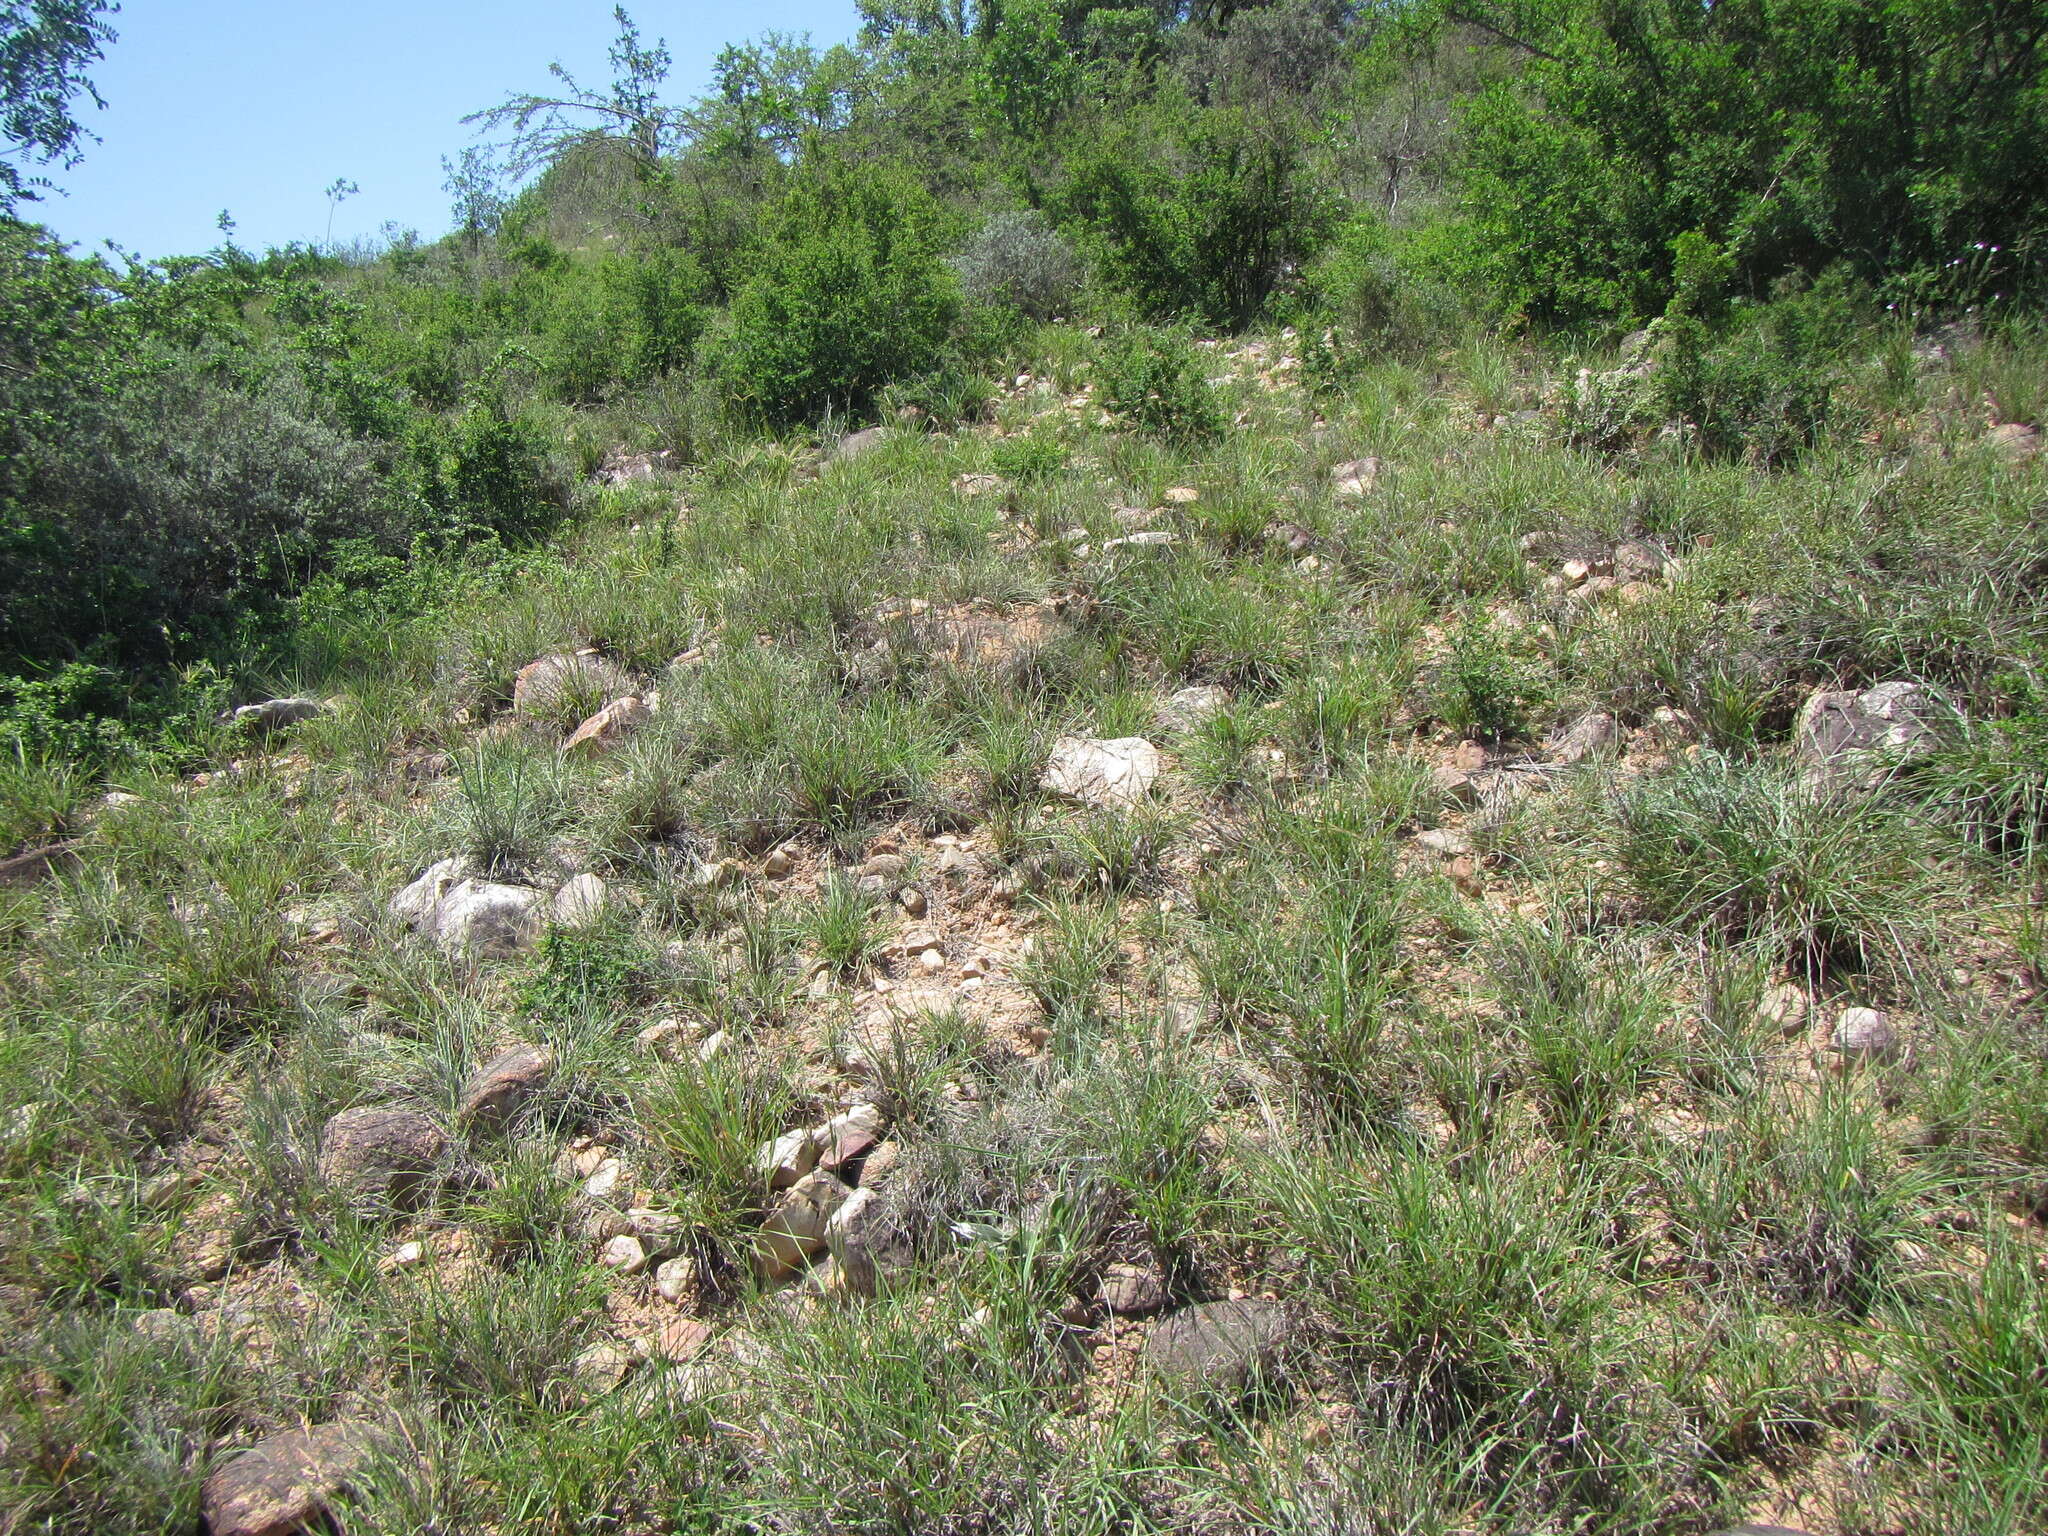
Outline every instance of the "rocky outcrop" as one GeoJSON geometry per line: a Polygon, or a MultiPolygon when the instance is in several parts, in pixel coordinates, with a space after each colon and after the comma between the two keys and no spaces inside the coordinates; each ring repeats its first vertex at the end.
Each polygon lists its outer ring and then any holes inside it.
{"type": "Polygon", "coordinates": [[[632,693],[631,681],[619,667],[591,649],[542,657],[520,668],[514,678],[513,713],[522,717],[557,717],[570,705],[594,697],[609,702],[632,693]]]}
{"type": "Polygon", "coordinates": [[[1227,689],[1213,684],[1184,688],[1175,693],[1157,710],[1156,721],[1161,731],[1171,734],[1193,732],[1210,719],[1228,709],[1232,697],[1227,689]]]}
{"type": "Polygon", "coordinates": [[[204,1483],[201,1504],[208,1536],[288,1536],[322,1527],[334,1498],[343,1492],[374,1456],[380,1442],[377,1426],[364,1420],[340,1420],[319,1426],[270,1436],[217,1466],[204,1483]]]}
{"type": "Polygon", "coordinates": [[[452,858],[437,862],[390,900],[390,914],[436,942],[446,952],[485,958],[507,958],[537,942],[545,926],[546,898],[539,890],[475,878],[466,859],[452,858]]]}
{"type": "Polygon", "coordinates": [[[643,699],[635,695],[629,695],[612,701],[580,723],[564,743],[563,752],[573,755],[596,756],[611,750],[624,742],[652,717],[652,710],[643,699]]]}
{"type": "Polygon", "coordinates": [[[1105,740],[1068,736],[1056,740],[1042,780],[1048,789],[1100,808],[1128,809],[1142,803],[1164,767],[1159,752],[1150,742],[1138,737],[1105,740]]]}
{"type": "Polygon", "coordinates": [[[1890,766],[1933,745],[1936,706],[1919,683],[1892,680],[1861,691],[1825,691],[1813,693],[1800,708],[1795,728],[1794,746],[1802,781],[1809,789],[1831,791],[1874,787],[1890,766]]]}
{"type": "Polygon", "coordinates": [[[575,876],[557,890],[551,904],[553,919],[557,925],[568,928],[587,928],[595,925],[603,919],[609,905],[609,892],[602,877],[586,872],[575,876]]]}
{"type": "Polygon", "coordinates": [[[1583,714],[1568,727],[1552,735],[1545,743],[1547,757],[1560,765],[1571,766],[1601,755],[1611,754],[1620,742],[1620,729],[1613,715],[1599,711],[1583,714]]]}
{"type": "Polygon", "coordinates": [[[507,1125],[532,1096],[547,1084],[555,1067],[553,1053],[544,1047],[520,1044],[503,1051],[475,1071],[463,1087],[457,1114],[466,1125],[495,1129],[507,1125]]]}
{"type": "Polygon", "coordinates": [[[354,1202],[404,1208],[416,1202],[429,1183],[448,1147],[443,1132],[422,1114],[402,1108],[361,1106],[345,1110],[330,1119],[322,1132],[317,1170],[322,1181],[354,1202]]]}
{"type": "Polygon", "coordinates": [[[772,1210],[755,1245],[755,1269],[767,1280],[790,1274],[826,1246],[830,1220],[851,1197],[854,1192],[836,1176],[815,1168],[791,1184],[772,1210]]]}

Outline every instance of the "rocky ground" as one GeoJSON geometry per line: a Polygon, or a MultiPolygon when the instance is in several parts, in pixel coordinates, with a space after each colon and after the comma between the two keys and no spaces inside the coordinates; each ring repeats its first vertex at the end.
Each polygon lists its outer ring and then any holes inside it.
{"type": "Polygon", "coordinates": [[[1749,1520],[1817,1533],[2040,1529],[2048,1520],[2048,1036],[2040,1004],[2044,521],[2037,435],[1976,389],[1981,347],[1927,350],[1908,398],[1870,383],[1858,430],[1787,468],[1706,462],[1617,403],[1655,353],[1553,363],[1501,354],[1374,369],[1335,397],[1303,388],[1288,335],[1210,349],[1231,431],[1200,454],[1136,437],[1094,401],[1088,337],[1065,333],[1011,380],[988,426],[945,434],[902,420],[822,448],[772,447],[691,471],[615,453],[578,534],[544,559],[457,582],[427,618],[342,615],[309,639],[298,686],[234,713],[205,772],[127,778],[6,867],[0,1157],[6,1344],[0,1530],[286,1532],[328,1517],[348,1531],[1714,1531],[1749,1520]]]}

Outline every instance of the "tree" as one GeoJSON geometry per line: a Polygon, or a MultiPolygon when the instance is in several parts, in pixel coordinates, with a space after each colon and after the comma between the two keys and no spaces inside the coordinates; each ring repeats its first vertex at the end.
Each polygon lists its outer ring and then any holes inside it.
{"type": "Polygon", "coordinates": [[[1075,98],[1080,84],[1080,68],[1063,36],[1060,11],[1048,0],[1013,0],[983,45],[975,92],[989,121],[999,133],[1007,131],[1028,149],[1041,143],[1075,98]]]}
{"type": "Polygon", "coordinates": [[[347,177],[338,177],[322,192],[328,203],[328,216],[323,245],[331,249],[333,221],[339,206],[344,201],[360,192],[359,185],[347,177]]]}
{"type": "Polygon", "coordinates": [[[506,169],[515,179],[550,165],[566,151],[602,138],[625,145],[641,175],[653,174],[664,156],[674,152],[690,134],[694,120],[685,110],[662,104],[659,93],[673,62],[663,39],[647,45],[627,11],[620,5],[613,13],[619,34],[608,54],[614,75],[608,92],[583,87],[559,61],[549,64],[549,72],[564,87],[560,95],[514,94],[501,104],[464,117],[465,124],[479,124],[479,132],[512,131],[504,150],[506,169]]]}
{"type": "Polygon", "coordinates": [[[2048,263],[2048,183],[2040,174],[2039,148],[2048,132],[2048,14],[2038,0],[1718,0],[1480,0],[1444,12],[1527,61],[1520,78],[1484,93],[1467,116],[1470,161],[1466,193],[1478,239],[1511,302],[1543,317],[1573,320],[1611,312],[1655,313],[1670,295],[1674,242],[1695,229],[1733,255],[1735,287],[1760,294],[1779,276],[1844,263],[1873,282],[1949,270],[1979,246],[1998,255],[1976,275],[1980,291],[2040,282],[2048,263]]]}
{"type": "Polygon", "coordinates": [[[451,197],[456,230],[464,237],[473,252],[479,248],[484,237],[496,233],[502,224],[508,203],[499,188],[498,176],[488,151],[478,146],[464,148],[456,161],[443,156],[441,164],[446,176],[443,188],[451,197]]]}
{"type": "Polygon", "coordinates": [[[807,134],[830,134],[847,127],[862,78],[859,58],[841,45],[821,54],[805,39],[770,31],[758,42],[725,47],[713,64],[713,91],[701,104],[693,126],[697,147],[715,158],[751,163],[765,153],[785,162],[794,162],[807,134]]]}
{"type": "Polygon", "coordinates": [[[9,212],[20,201],[37,199],[48,179],[23,173],[23,165],[78,164],[82,143],[93,138],[72,116],[72,104],[81,90],[98,106],[105,106],[84,71],[116,37],[106,18],[119,10],[111,0],[0,0],[0,141],[0,213],[9,212]]]}

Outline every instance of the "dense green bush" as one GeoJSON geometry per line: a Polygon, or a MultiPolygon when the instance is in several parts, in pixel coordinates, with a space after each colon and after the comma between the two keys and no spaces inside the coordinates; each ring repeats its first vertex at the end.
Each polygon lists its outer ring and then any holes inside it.
{"type": "Polygon", "coordinates": [[[406,496],[412,531],[443,545],[484,537],[515,541],[541,532],[562,509],[565,493],[549,462],[547,439],[533,422],[510,412],[501,394],[483,390],[466,410],[453,419],[433,416],[418,418],[409,434],[398,479],[406,496]]]}
{"type": "Polygon", "coordinates": [[[2048,126],[2048,37],[2034,8],[1983,0],[1907,0],[1878,8],[1858,0],[1741,0],[1704,7],[1684,0],[1617,0],[1609,5],[1540,7],[1509,2],[1470,13],[1525,50],[1527,70],[1484,91],[1468,111],[1466,198],[1482,253],[1510,306],[1569,322],[1657,312],[1672,289],[1674,241],[1699,229],[1733,254],[1732,283],[1757,295],[1778,275],[1848,261],[1869,281],[1956,268],[1974,249],[1997,254],[1966,266],[1976,292],[1949,296],[1961,302],[2039,280],[2048,237],[2048,184],[2039,176],[2038,147],[2048,126]]]}
{"type": "Polygon", "coordinates": [[[0,656],[43,664],[88,655],[131,663],[184,661],[253,636],[279,614],[279,602],[337,564],[360,573],[386,569],[422,538],[436,548],[477,538],[524,538],[544,528],[563,502],[539,433],[486,388],[454,419],[423,412],[391,369],[375,307],[320,286],[317,259],[287,256],[257,262],[230,248],[209,258],[117,272],[70,258],[38,230],[8,224],[0,249],[0,575],[0,656]]]}
{"type": "Polygon", "coordinates": [[[601,400],[616,387],[641,385],[688,364],[707,317],[707,278],[688,252],[659,246],[641,254],[609,256],[587,266],[573,266],[553,277],[536,347],[550,391],[567,403],[589,403],[601,400]]]}
{"type": "Polygon", "coordinates": [[[21,654],[78,651],[104,638],[125,654],[166,655],[238,621],[266,598],[299,582],[341,541],[402,542],[403,518],[368,445],[351,437],[285,375],[252,392],[237,391],[193,360],[166,360],[162,370],[78,412],[62,435],[38,444],[16,464],[16,491],[35,514],[12,524],[0,574],[7,601],[0,648],[21,654]]]}
{"type": "Polygon", "coordinates": [[[1341,225],[1304,274],[1303,290],[1311,323],[1320,320],[1357,339],[1384,346],[1410,348],[1428,344],[1455,330],[1466,306],[1428,247],[1428,240],[1412,230],[1397,230],[1375,209],[1358,209],[1341,225]]]}
{"type": "Polygon", "coordinates": [[[1223,419],[1195,352],[1184,337],[1175,332],[1143,327],[1129,331],[1108,348],[1100,364],[1102,396],[1108,407],[1127,424],[1148,435],[1175,442],[1197,444],[1213,439],[1222,431],[1223,419]]]}
{"type": "Polygon", "coordinates": [[[1725,339],[1716,341],[1701,322],[1687,318],[1673,325],[1663,368],[1656,378],[1658,393],[1669,414],[1689,425],[1700,448],[1711,455],[1746,456],[1764,464],[1783,462],[1813,444],[1829,422],[1836,374],[1801,313],[1791,305],[1775,305],[1763,310],[1725,339]]]}
{"type": "Polygon", "coordinates": [[[936,211],[921,190],[899,177],[861,167],[827,165],[796,183],[772,218],[755,268],[736,293],[725,326],[710,338],[712,367],[735,414],[767,424],[786,425],[832,414],[855,416],[867,413],[886,384],[931,370],[940,362],[959,309],[955,279],[937,253],[936,211]]]}
{"type": "Polygon", "coordinates": [[[1265,122],[1236,111],[1216,111],[1173,118],[1158,138],[1132,131],[1075,155],[1071,177],[1058,198],[1061,213],[1087,234],[1103,273],[1150,317],[1202,319],[1221,326],[1240,327],[1252,321],[1286,275],[1318,249],[1332,222],[1332,204],[1311,171],[1304,141],[1283,122],[1265,122]]]}

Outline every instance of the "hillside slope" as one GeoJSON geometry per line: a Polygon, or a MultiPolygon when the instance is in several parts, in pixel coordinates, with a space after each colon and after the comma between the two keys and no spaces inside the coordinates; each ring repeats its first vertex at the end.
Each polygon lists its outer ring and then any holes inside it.
{"type": "Polygon", "coordinates": [[[768,442],[679,473],[617,453],[588,516],[549,549],[457,579],[412,617],[346,606],[307,619],[285,707],[225,729],[207,772],[121,782],[63,850],[1,891],[0,1526],[17,1531],[281,1531],[329,1504],[345,1531],[1709,1532],[1750,1519],[1821,1532],[2026,1531],[2048,1526],[2048,1027],[2041,1017],[2045,492],[2035,433],[1987,408],[1986,381],[2037,371],[2039,355],[1962,336],[1852,369],[1838,436],[1780,467],[1708,456],[1625,408],[1663,352],[1553,359],[1487,342],[1310,393],[1291,332],[1202,344],[1194,384],[1225,425],[1208,445],[1149,435],[1142,401],[1106,410],[1096,337],[1049,324],[981,427],[932,432],[912,414],[822,449],[768,442]]]}

